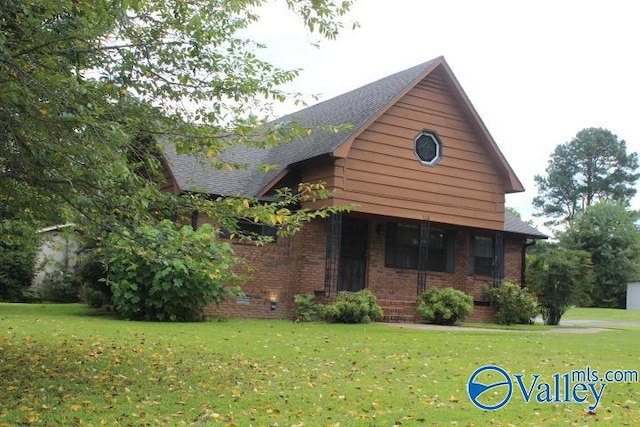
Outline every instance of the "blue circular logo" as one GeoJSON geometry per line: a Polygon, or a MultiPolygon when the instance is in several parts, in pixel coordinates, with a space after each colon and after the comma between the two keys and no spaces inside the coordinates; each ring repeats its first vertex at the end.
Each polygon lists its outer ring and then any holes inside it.
{"type": "Polygon", "coordinates": [[[470,400],[478,407],[485,410],[496,410],[501,408],[508,403],[512,395],[513,387],[511,379],[508,373],[500,367],[493,365],[485,365],[473,372],[468,381],[467,389],[470,400]],[[493,389],[493,393],[488,392],[493,389]]]}

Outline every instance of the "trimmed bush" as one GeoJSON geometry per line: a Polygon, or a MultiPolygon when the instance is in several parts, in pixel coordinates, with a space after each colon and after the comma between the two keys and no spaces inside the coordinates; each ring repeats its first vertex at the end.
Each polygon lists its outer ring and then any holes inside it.
{"type": "Polygon", "coordinates": [[[468,316],[473,310],[474,305],[472,296],[451,287],[447,287],[442,289],[436,288],[431,288],[421,293],[418,298],[418,304],[417,311],[427,322],[442,325],[452,325],[468,316]]]}
{"type": "Polygon", "coordinates": [[[354,293],[348,292],[339,292],[333,304],[323,307],[321,311],[321,316],[329,322],[344,323],[367,323],[371,321],[381,320],[383,316],[383,312],[381,308],[377,303],[376,297],[368,290],[362,290],[354,293]]]}
{"type": "Polygon", "coordinates": [[[538,313],[538,303],[535,295],[530,292],[526,289],[515,283],[505,281],[501,286],[493,287],[487,290],[487,294],[493,303],[497,304],[498,308],[496,315],[498,323],[505,324],[528,324],[535,318],[538,313]]]}
{"type": "Polygon", "coordinates": [[[315,296],[312,294],[308,294],[304,295],[300,294],[294,296],[294,302],[296,305],[295,311],[296,315],[293,321],[300,322],[309,322],[316,319],[320,310],[322,309],[322,304],[315,302],[315,296]]]}

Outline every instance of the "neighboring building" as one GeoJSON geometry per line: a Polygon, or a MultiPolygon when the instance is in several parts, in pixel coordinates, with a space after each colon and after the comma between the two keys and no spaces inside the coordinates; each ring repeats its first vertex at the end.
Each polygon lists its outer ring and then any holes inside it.
{"type": "Polygon", "coordinates": [[[61,271],[70,272],[74,270],[79,261],[79,245],[77,240],[70,231],[75,224],[64,224],[47,227],[38,231],[42,243],[36,264],[40,268],[32,281],[32,289],[37,290],[48,276],[61,271]]]}
{"type": "Polygon", "coordinates": [[[416,294],[429,287],[453,286],[473,296],[477,305],[473,319],[488,320],[493,312],[482,291],[503,279],[522,282],[524,252],[529,240],[547,237],[515,217],[505,214],[505,194],[524,191],[523,187],[486,128],[444,59],[439,57],[282,118],[279,122],[296,122],[306,127],[351,124],[351,129],[342,132],[317,131],[304,138],[266,149],[238,147],[227,153],[230,159],[256,166],[264,163],[280,166],[266,174],[255,167],[244,170],[222,171],[207,167],[194,156],[179,155],[169,146],[165,154],[171,174],[170,186],[175,192],[201,191],[220,196],[242,195],[268,197],[276,188],[303,182],[324,182],[337,193],[328,203],[335,205],[356,203],[356,212],[312,222],[296,235],[262,247],[238,243],[234,249],[254,267],[251,280],[243,287],[249,298],[240,298],[209,309],[209,315],[260,317],[288,317],[293,313],[293,295],[313,293],[329,299],[338,292],[368,288],[376,295],[389,320],[414,320],[416,294]]]}
{"type": "Polygon", "coordinates": [[[629,310],[640,310],[640,282],[631,282],[627,284],[626,309],[629,310]]]}

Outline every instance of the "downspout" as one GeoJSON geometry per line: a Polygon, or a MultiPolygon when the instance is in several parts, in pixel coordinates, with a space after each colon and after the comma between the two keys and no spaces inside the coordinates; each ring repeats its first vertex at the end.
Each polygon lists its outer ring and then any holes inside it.
{"type": "Polygon", "coordinates": [[[532,239],[531,241],[522,246],[521,257],[521,287],[525,287],[526,285],[525,272],[526,274],[526,252],[528,247],[532,247],[536,244],[536,240],[532,239]]]}

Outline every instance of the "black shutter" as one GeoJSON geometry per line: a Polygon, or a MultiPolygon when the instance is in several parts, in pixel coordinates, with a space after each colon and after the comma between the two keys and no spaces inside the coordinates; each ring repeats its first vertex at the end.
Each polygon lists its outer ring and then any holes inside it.
{"type": "Polygon", "coordinates": [[[493,276],[494,286],[499,286],[504,278],[504,243],[503,238],[504,232],[496,231],[494,238],[494,253],[493,272],[493,276]]]}
{"type": "Polygon", "coordinates": [[[448,273],[455,273],[456,244],[456,235],[455,231],[445,231],[444,240],[445,238],[445,248],[446,252],[445,271],[448,273]]]}

